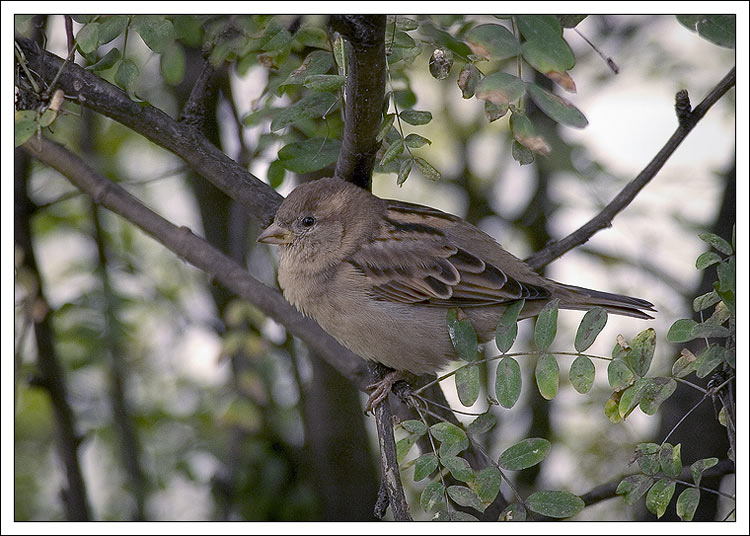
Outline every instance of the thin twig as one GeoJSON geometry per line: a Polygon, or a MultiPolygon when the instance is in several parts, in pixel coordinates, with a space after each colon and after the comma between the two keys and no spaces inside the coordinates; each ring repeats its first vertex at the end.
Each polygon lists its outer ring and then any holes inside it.
{"type": "Polygon", "coordinates": [[[730,71],[689,115],[688,119],[681,123],[667,142],[647,166],[643,169],[639,175],[623,188],[619,194],[597,215],[577,230],[561,240],[552,243],[525,260],[534,270],[538,270],[577,246],[586,242],[598,231],[611,226],[613,218],[631,203],[642,188],[649,183],[708,110],[714,104],[735,84],[735,68],[733,67],[730,71]]]}

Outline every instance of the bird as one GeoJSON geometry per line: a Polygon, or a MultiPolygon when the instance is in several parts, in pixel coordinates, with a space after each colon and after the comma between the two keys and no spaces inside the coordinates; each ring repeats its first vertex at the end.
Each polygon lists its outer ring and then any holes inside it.
{"type": "Polygon", "coordinates": [[[447,311],[454,307],[470,320],[481,344],[493,339],[498,319],[510,303],[525,299],[518,319],[536,316],[550,300],[559,299],[559,309],[587,310],[599,305],[610,313],[648,320],[655,306],[643,299],[564,284],[538,274],[526,263],[505,250],[494,238],[460,217],[427,206],[380,198],[363,188],[339,178],[323,178],[298,185],[281,203],[271,224],[256,238],[259,242],[279,246],[277,280],[286,300],[304,315],[312,318],[341,344],[366,360],[377,362],[393,370],[376,386],[367,404],[368,411],[384,400],[392,385],[406,374],[435,374],[458,357],[448,334],[447,311]]]}

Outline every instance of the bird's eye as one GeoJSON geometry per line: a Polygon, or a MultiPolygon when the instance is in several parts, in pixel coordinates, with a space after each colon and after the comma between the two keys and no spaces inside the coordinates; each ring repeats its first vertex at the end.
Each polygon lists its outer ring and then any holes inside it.
{"type": "Polygon", "coordinates": [[[313,226],[316,222],[315,218],[311,216],[307,216],[303,218],[302,217],[301,223],[303,227],[309,228],[313,226]]]}

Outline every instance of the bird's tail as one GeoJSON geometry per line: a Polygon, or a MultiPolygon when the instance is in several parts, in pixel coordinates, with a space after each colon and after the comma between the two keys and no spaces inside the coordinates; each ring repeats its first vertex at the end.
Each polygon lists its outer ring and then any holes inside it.
{"type": "Polygon", "coordinates": [[[643,311],[656,312],[653,304],[645,300],[638,298],[569,285],[560,284],[560,286],[571,292],[572,300],[561,299],[560,308],[576,310],[587,310],[595,306],[600,306],[607,310],[609,313],[643,319],[653,319],[653,317],[643,311]]]}

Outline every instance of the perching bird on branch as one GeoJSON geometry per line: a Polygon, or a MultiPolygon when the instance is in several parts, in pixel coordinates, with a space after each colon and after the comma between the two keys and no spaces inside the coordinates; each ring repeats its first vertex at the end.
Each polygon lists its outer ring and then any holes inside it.
{"type": "MultiPolygon", "coordinates": [[[[299,186],[282,202],[271,225],[260,234],[258,241],[280,246],[278,281],[286,299],[345,346],[362,357],[380,363],[397,371],[416,374],[435,373],[457,356],[449,336],[445,312],[456,306],[470,319],[481,343],[493,338],[498,318],[510,302],[526,299],[519,318],[535,317],[549,301],[558,297],[560,309],[587,310],[598,305],[615,314],[650,320],[645,311],[654,311],[652,303],[642,299],[562,284],[537,274],[521,260],[504,250],[492,237],[459,217],[426,206],[381,199],[354,184],[328,177],[299,186]]],[[[368,409],[384,398],[399,375],[389,374],[368,403],[368,409]]]]}

